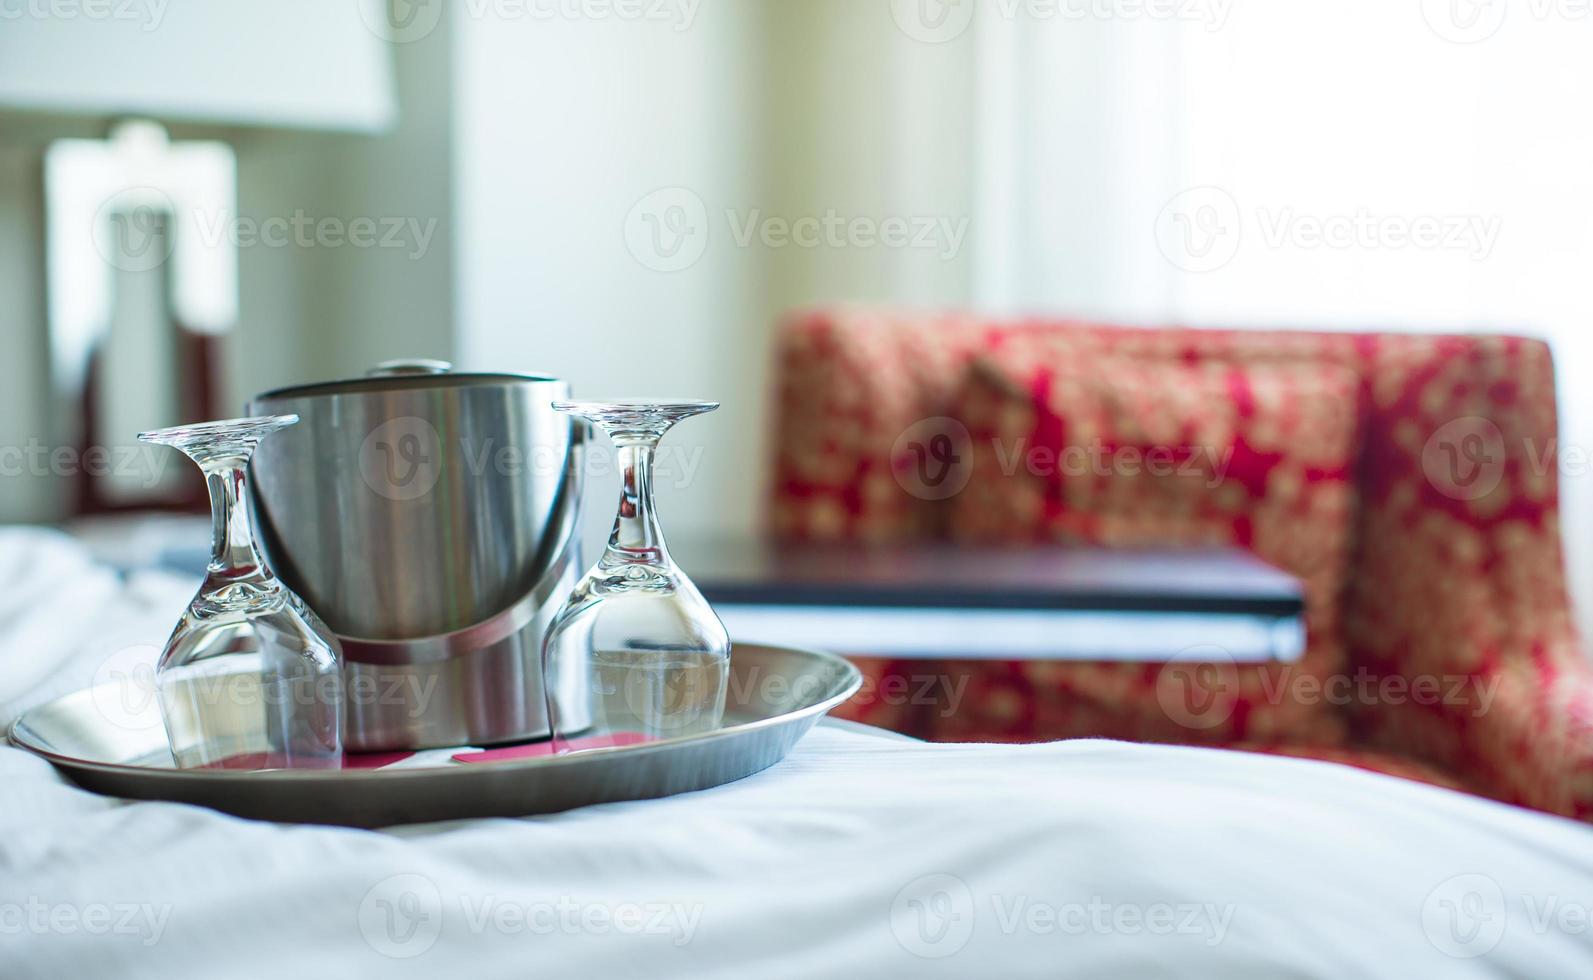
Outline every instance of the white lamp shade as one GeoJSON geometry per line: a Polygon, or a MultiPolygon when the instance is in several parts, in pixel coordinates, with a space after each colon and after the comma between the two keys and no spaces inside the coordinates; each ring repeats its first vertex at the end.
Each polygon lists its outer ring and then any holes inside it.
{"type": "Polygon", "coordinates": [[[208,0],[198,3],[175,0],[30,0],[0,8],[0,106],[49,112],[152,117],[162,120],[369,132],[387,128],[395,114],[390,47],[383,34],[386,0],[208,0]]]}

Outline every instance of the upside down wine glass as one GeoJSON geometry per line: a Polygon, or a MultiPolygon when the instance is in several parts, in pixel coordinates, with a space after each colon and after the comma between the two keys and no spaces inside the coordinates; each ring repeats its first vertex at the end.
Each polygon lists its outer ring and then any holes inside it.
{"type": "Polygon", "coordinates": [[[205,579],[168,641],[156,669],[156,691],[173,757],[179,768],[340,768],[343,695],[340,649],[333,634],[294,592],[281,583],[264,563],[255,542],[247,503],[246,470],[257,444],[274,432],[299,421],[295,414],[188,425],[140,434],[140,440],[174,447],[189,456],[205,473],[211,504],[213,544],[205,579]]]}
{"type": "Polygon", "coordinates": [[[726,629],[696,587],[672,561],[657,520],[653,494],[653,465],[660,438],[678,421],[719,408],[717,402],[560,402],[553,408],[584,419],[608,433],[617,448],[623,487],[613,531],[603,554],[579,582],[552,621],[543,646],[543,667],[554,753],[570,751],[569,738],[581,733],[643,740],[677,737],[718,729],[723,716],[731,645],[726,629]]]}

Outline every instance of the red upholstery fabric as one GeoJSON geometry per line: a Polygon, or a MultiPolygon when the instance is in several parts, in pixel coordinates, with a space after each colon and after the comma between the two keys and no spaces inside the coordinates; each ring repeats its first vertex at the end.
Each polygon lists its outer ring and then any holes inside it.
{"type": "MultiPolygon", "coordinates": [[[[1218,742],[1286,737],[1336,745],[1345,739],[1345,718],[1322,703],[1266,696],[1283,678],[1328,677],[1346,669],[1338,603],[1349,563],[1355,495],[1352,475],[1361,426],[1355,373],[1331,361],[1300,359],[1250,361],[1225,350],[1194,358],[1177,346],[1125,356],[1112,351],[1109,333],[1032,331],[1012,337],[975,361],[953,412],[971,431],[972,474],[966,490],[951,499],[950,528],[953,538],[978,543],[1053,541],[1114,545],[1237,544],[1306,580],[1309,650],[1300,664],[1229,670],[1233,705],[1195,719],[1163,708],[1186,676],[1126,663],[1077,664],[1059,670],[1032,698],[1049,727],[1069,727],[1068,714],[1086,709],[1110,726],[1101,734],[1142,740],[1218,742]]],[[[976,711],[956,721],[956,737],[972,737],[976,711]]]]}
{"type": "Polygon", "coordinates": [[[1194,717],[1179,704],[1192,665],[868,661],[865,694],[846,714],[929,738],[1023,740],[1094,736],[1226,745],[1336,759],[1454,786],[1557,813],[1593,820],[1593,671],[1581,653],[1564,587],[1558,524],[1553,373],[1546,345],[1520,338],[1121,329],[1080,323],[976,321],[969,318],[840,310],[797,315],[781,331],[779,436],[771,523],[785,537],[878,541],[941,537],[972,541],[1086,541],[1112,544],[1232,542],[1298,575],[1306,582],[1309,641],[1300,664],[1221,668],[1216,707],[1194,717]],[[941,501],[912,491],[901,436],[935,417],[951,417],[967,429],[967,487],[941,501]],[[1173,460],[1173,472],[1088,464],[1092,452],[1173,460]]]}
{"type": "Polygon", "coordinates": [[[935,415],[948,403],[984,331],[976,321],[936,319],[947,328],[926,330],[922,321],[912,315],[855,311],[838,322],[821,314],[795,320],[782,336],[778,359],[778,452],[772,515],[775,533],[794,538],[873,541],[908,540],[937,534],[936,509],[902,492],[892,473],[894,445],[908,424],[935,415]]]}

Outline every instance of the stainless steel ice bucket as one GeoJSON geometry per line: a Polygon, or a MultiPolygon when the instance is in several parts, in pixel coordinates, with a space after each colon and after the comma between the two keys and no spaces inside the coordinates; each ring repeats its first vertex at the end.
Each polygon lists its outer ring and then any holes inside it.
{"type": "MultiPolygon", "coordinates": [[[[408,361],[383,364],[361,379],[280,389],[256,397],[249,414],[296,413],[302,421],[261,444],[254,458],[252,486],[262,542],[274,571],[337,632],[344,650],[347,706],[345,745],[352,751],[368,751],[498,743],[548,735],[540,665],[540,642],[552,613],[566,597],[578,573],[578,520],[584,429],[553,410],[550,403],[569,394],[565,382],[538,376],[454,373],[442,362],[408,361]]],[[[570,710],[584,709],[585,698],[572,691],[570,710]]]]}

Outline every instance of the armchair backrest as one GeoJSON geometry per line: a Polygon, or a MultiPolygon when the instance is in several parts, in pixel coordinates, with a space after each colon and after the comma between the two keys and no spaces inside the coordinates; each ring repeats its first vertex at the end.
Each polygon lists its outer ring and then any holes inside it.
{"type": "MultiPolygon", "coordinates": [[[[1559,538],[1555,403],[1552,361],[1546,343],[1517,337],[1122,328],[1074,321],[997,321],[965,316],[838,308],[792,315],[780,328],[777,458],[770,519],[776,535],[823,540],[888,541],[947,536],[1008,540],[1072,533],[1132,535],[1133,522],[1086,519],[1065,492],[991,479],[976,445],[972,488],[953,500],[913,491],[909,450],[916,437],[949,415],[981,439],[1033,431],[1032,402],[1042,373],[1053,403],[1060,377],[1117,399],[1101,413],[1132,414],[1132,399],[1112,394],[1112,378],[1091,377],[1096,365],[1113,364],[1145,391],[1145,365],[1165,365],[1180,384],[1203,384],[1224,372],[1245,373],[1250,390],[1304,391],[1307,406],[1352,402],[1331,425],[1352,427],[1353,449],[1343,478],[1343,566],[1330,575],[1290,550],[1281,532],[1269,543],[1239,531],[1233,539],[1307,579],[1313,609],[1311,670],[1445,675],[1476,670],[1499,658],[1528,658],[1575,647],[1559,538]],[[1305,376],[1339,380],[1301,384],[1305,376]]],[[[1386,722],[1350,711],[1346,722],[1375,727],[1386,722]]],[[[1083,507],[1116,507],[1099,491],[1083,507]]],[[[1197,541],[1211,529],[1195,524],[1197,541]]],[[[1243,504],[1241,521],[1257,513],[1243,504]]]]}

